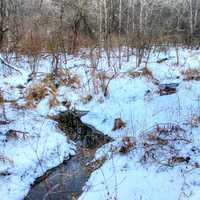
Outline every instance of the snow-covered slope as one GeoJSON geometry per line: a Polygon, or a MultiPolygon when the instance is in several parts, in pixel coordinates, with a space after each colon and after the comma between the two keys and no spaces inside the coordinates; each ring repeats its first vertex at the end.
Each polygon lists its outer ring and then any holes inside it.
{"type": "MultiPolygon", "coordinates": [[[[200,69],[200,51],[179,48],[179,64],[177,62],[175,49],[170,49],[166,52],[152,52],[146,67],[144,59],[139,69],[135,69],[135,56],[131,56],[129,62],[126,62],[126,58],[122,58],[122,69],[117,68],[118,59],[112,56],[110,68],[104,55],[98,60],[96,69],[92,68],[92,60],[86,56],[89,50],[83,49],[78,56],[67,56],[67,63],[63,61],[59,64],[65,69],[69,69],[71,77],[79,77],[79,81],[74,78],[67,81],[71,84],[63,84],[63,80],[55,91],[51,91],[38,103],[34,109],[17,110],[11,103],[6,103],[6,110],[9,119],[14,120],[8,125],[0,126],[0,132],[4,135],[9,129],[16,129],[23,132],[28,132],[30,136],[24,140],[3,142],[5,138],[2,136],[2,145],[0,149],[1,154],[7,159],[1,164],[1,168],[12,173],[9,177],[0,177],[0,182],[7,182],[0,189],[0,194],[4,194],[7,199],[19,199],[27,193],[30,183],[47,169],[60,163],[71,151],[72,145],[66,139],[55,127],[55,123],[47,117],[69,108],[74,109],[89,111],[81,120],[86,123],[92,125],[105,134],[113,137],[115,141],[102,147],[96,154],[96,160],[106,156],[107,160],[102,166],[93,173],[83,189],[83,193],[78,200],[112,200],[162,200],[180,200],[184,199],[195,200],[200,199],[200,176],[199,172],[200,154],[199,120],[200,112],[200,80],[184,80],[188,69],[200,69]],[[168,130],[172,128],[171,135],[166,139],[161,138],[162,145],[153,143],[147,136],[153,133],[157,134],[163,128],[168,130]],[[168,83],[178,83],[177,91],[169,95],[160,95],[159,85],[168,83]],[[121,153],[117,150],[123,145],[123,139],[128,136],[135,141],[129,153],[121,153]],[[115,120],[121,118],[124,123],[123,129],[113,129],[115,120]],[[55,95],[58,103],[53,107],[49,107],[49,100],[55,95]],[[104,95],[103,86],[108,86],[108,96],[104,95]],[[190,158],[182,161],[173,161],[176,159],[190,158]],[[142,160],[147,153],[150,159],[142,160]],[[145,66],[151,73],[143,72],[145,66]],[[157,62],[165,57],[167,61],[157,62]],[[144,146],[150,143],[154,148],[144,146]],[[42,163],[43,168],[38,167],[42,163]],[[135,72],[137,76],[133,76],[135,72]]],[[[26,90],[36,83],[40,84],[50,70],[51,63],[47,56],[38,63],[39,76],[34,80],[27,83],[29,71],[24,69],[24,79],[18,75],[14,75],[1,79],[1,87],[5,99],[17,99],[18,106],[24,106],[26,101],[23,95],[26,90]],[[25,88],[20,90],[17,86],[19,79],[25,88]]],[[[27,66],[26,57],[22,63],[27,66]]]]}

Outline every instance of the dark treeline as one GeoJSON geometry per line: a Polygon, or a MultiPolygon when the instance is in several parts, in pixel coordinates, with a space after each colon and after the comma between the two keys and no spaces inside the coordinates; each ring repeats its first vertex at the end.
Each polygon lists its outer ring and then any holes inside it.
{"type": "Polygon", "coordinates": [[[200,28],[200,0],[8,0],[0,0],[0,44],[1,50],[14,51],[20,52],[26,54],[36,54],[42,52],[63,52],[74,53],[79,47],[100,47],[108,50],[114,47],[118,47],[127,46],[131,48],[147,48],[151,45],[168,44],[193,46],[199,44],[200,28]]]}

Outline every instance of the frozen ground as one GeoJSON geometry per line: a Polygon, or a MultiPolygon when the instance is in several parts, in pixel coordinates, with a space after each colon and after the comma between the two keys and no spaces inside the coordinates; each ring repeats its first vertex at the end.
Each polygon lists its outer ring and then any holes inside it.
{"type": "Polygon", "coordinates": [[[145,74],[133,77],[132,72],[141,72],[145,65],[145,58],[139,69],[135,69],[135,56],[131,56],[128,63],[124,57],[122,60],[122,69],[117,68],[118,58],[112,58],[110,68],[104,55],[98,60],[95,55],[91,59],[88,55],[88,50],[84,50],[75,56],[67,56],[59,65],[70,70],[66,72],[70,76],[70,80],[62,80],[61,76],[54,81],[59,82],[58,88],[54,91],[49,83],[44,86],[48,88],[47,96],[36,102],[34,108],[26,108],[26,99],[24,95],[29,88],[36,84],[44,84],[43,80],[50,71],[51,57],[46,56],[36,63],[38,72],[36,78],[27,82],[30,73],[29,66],[30,62],[26,57],[17,62],[10,58],[10,62],[21,70],[22,75],[16,72],[9,76],[1,78],[0,85],[4,98],[7,102],[5,108],[10,124],[0,126],[1,137],[0,156],[2,157],[0,167],[2,174],[6,172],[9,176],[0,176],[0,193],[8,200],[22,199],[27,192],[31,183],[48,169],[59,164],[69,153],[73,153],[73,145],[55,128],[55,123],[47,117],[69,108],[90,111],[81,120],[92,125],[105,134],[113,137],[115,141],[99,149],[96,155],[97,161],[106,156],[107,161],[93,173],[83,189],[83,193],[79,200],[158,200],[162,199],[181,200],[200,200],[200,176],[199,172],[200,154],[199,120],[200,112],[200,80],[185,80],[185,73],[187,69],[200,69],[200,51],[179,48],[179,61],[177,65],[176,53],[174,49],[170,49],[166,52],[155,52],[151,54],[147,67],[153,75],[145,74]],[[179,83],[175,94],[159,96],[159,85],[163,83],[179,83]],[[26,138],[16,140],[12,138],[7,140],[5,134],[12,129],[26,133],[26,138]],[[124,139],[128,136],[132,144],[128,153],[120,153],[120,149],[124,144],[124,139]],[[114,122],[116,118],[121,118],[125,124],[124,128],[113,131],[114,122]],[[149,138],[152,134],[156,135],[163,131],[169,135],[159,135],[160,140],[149,138]],[[48,101],[56,96],[56,104],[52,107],[48,101]],[[104,96],[104,86],[108,86],[108,96],[104,96]],[[165,62],[158,63],[157,61],[164,58],[168,58],[165,62]]]}

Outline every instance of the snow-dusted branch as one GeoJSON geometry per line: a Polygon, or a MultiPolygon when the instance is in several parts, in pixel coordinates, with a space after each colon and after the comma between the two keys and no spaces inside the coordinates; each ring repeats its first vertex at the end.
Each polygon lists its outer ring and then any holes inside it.
{"type": "Polygon", "coordinates": [[[22,73],[20,70],[13,66],[8,63],[0,56],[0,62],[4,65],[11,69],[12,70],[19,72],[21,75],[22,73]]]}

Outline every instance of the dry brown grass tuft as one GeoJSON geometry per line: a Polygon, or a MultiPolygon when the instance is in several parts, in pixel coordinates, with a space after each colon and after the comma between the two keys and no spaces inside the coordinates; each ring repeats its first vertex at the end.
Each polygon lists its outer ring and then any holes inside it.
{"type": "Polygon", "coordinates": [[[120,118],[116,118],[114,122],[114,125],[112,131],[117,131],[115,130],[121,129],[126,127],[126,123],[120,118]]]}
{"type": "Polygon", "coordinates": [[[153,75],[151,70],[150,70],[146,67],[145,66],[142,70],[142,75],[147,77],[150,78],[154,79],[153,75]]]}
{"type": "Polygon", "coordinates": [[[142,76],[142,71],[129,71],[128,74],[131,78],[136,78],[140,76],[142,76]]]}
{"type": "Polygon", "coordinates": [[[188,163],[190,158],[182,156],[179,152],[180,146],[183,146],[191,143],[191,139],[190,138],[187,134],[185,130],[181,128],[178,124],[171,124],[165,123],[167,124],[159,124],[155,126],[141,134],[141,139],[142,143],[141,144],[143,147],[143,154],[140,160],[142,164],[153,163],[157,163],[164,166],[171,166],[171,167],[179,163],[185,162],[188,163]]]}
{"type": "Polygon", "coordinates": [[[119,150],[120,153],[125,154],[131,151],[136,145],[135,139],[134,141],[133,138],[126,136],[125,135],[122,139],[122,145],[119,150]]]}
{"type": "Polygon", "coordinates": [[[73,87],[72,88],[76,89],[80,88],[81,80],[80,82],[80,77],[76,74],[71,73],[69,70],[59,69],[57,72],[57,73],[55,78],[60,85],[65,85],[69,87],[73,87]]]}
{"type": "Polygon", "coordinates": [[[151,71],[152,70],[150,70],[146,67],[145,67],[140,71],[136,71],[132,70],[134,71],[129,71],[128,74],[131,78],[136,78],[142,76],[144,76],[150,79],[154,79],[153,75],[151,71]]]}
{"type": "Polygon", "coordinates": [[[25,97],[27,101],[27,104],[25,104],[29,107],[35,107],[35,105],[39,102],[47,95],[48,95],[48,88],[46,84],[42,83],[39,83],[35,84],[26,90],[25,93],[26,94],[25,97]]]}
{"type": "Polygon", "coordinates": [[[183,77],[184,75],[184,80],[200,80],[200,69],[187,69],[186,71],[182,71],[183,77]]]}

